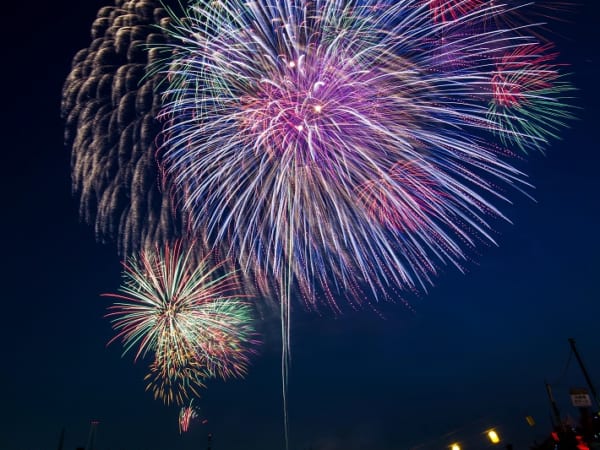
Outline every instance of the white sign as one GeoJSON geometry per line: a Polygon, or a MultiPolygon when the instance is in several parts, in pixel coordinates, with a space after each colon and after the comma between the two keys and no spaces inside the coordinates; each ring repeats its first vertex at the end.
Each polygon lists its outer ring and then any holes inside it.
{"type": "Polygon", "coordinates": [[[587,393],[571,393],[571,395],[570,395],[572,403],[574,407],[591,407],[592,405],[590,397],[587,393]]]}

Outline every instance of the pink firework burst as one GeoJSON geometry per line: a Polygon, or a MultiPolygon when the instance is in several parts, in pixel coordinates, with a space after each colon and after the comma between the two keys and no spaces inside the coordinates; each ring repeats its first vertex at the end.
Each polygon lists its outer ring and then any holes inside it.
{"type": "Polygon", "coordinates": [[[490,79],[492,98],[489,105],[487,118],[504,143],[513,143],[524,149],[528,147],[539,148],[546,144],[550,137],[557,138],[559,129],[563,127],[565,121],[573,118],[571,110],[563,100],[573,88],[563,80],[555,61],[558,55],[551,44],[541,44],[533,43],[529,45],[521,45],[508,51],[497,59],[495,70],[490,79]]]}
{"type": "Polygon", "coordinates": [[[431,221],[430,217],[443,208],[444,194],[429,175],[425,172],[421,166],[411,162],[402,162],[394,165],[389,174],[382,175],[380,179],[365,182],[358,191],[358,195],[371,217],[387,227],[404,232],[415,232],[427,226],[431,221]],[[390,195],[393,191],[394,195],[390,195]]]}
{"type": "Polygon", "coordinates": [[[456,20],[474,11],[482,6],[486,3],[485,0],[426,0],[433,17],[434,22],[438,23],[456,20]]]}
{"type": "Polygon", "coordinates": [[[494,99],[497,104],[508,107],[521,105],[527,101],[527,93],[551,88],[554,81],[559,78],[559,73],[551,63],[558,56],[558,52],[552,51],[552,45],[548,44],[543,45],[534,44],[526,46],[521,46],[499,58],[496,68],[491,81],[494,99]]]}

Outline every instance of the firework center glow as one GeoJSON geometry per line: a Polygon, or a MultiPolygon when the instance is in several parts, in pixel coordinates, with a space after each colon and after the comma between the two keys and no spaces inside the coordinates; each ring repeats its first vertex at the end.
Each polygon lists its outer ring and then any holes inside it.
{"type": "Polygon", "coordinates": [[[280,57],[280,64],[272,65],[267,77],[263,77],[256,82],[249,81],[255,88],[240,96],[241,112],[238,117],[238,126],[242,131],[249,126],[256,134],[253,146],[257,152],[267,151],[272,156],[281,157],[285,155],[299,158],[301,163],[324,161],[326,154],[330,157],[333,149],[327,142],[327,136],[334,130],[342,129],[348,121],[347,113],[342,113],[340,107],[351,108],[352,102],[361,96],[359,90],[344,81],[348,78],[346,61],[333,62],[320,57],[318,48],[314,53],[290,60],[280,57]]]}

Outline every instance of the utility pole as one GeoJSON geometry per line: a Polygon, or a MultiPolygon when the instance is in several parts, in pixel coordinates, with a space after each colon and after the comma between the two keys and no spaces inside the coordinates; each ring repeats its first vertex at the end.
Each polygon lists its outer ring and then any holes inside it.
{"type": "Polygon", "coordinates": [[[63,427],[60,434],[58,446],[58,450],[63,450],[64,446],[65,431],[65,427],[63,427]]]}
{"type": "Polygon", "coordinates": [[[92,420],[91,422],[87,445],[86,444],[85,450],[95,450],[96,437],[98,424],[100,422],[96,420],[92,420]]]}
{"type": "Polygon", "coordinates": [[[562,421],[559,410],[552,393],[552,389],[549,383],[545,380],[546,389],[549,400],[551,404],[553,416],[553,427],[562,429],[562,421]]]}
{"type": "Polygon", "coordinates": [[[568,340],[572,350],[579,364],[581,370],[587,383],[593,398],[598,408],[600,408],[600,402],[599,398],[592,381],[577,350],[574,338],[569,338],[568,340]]]}

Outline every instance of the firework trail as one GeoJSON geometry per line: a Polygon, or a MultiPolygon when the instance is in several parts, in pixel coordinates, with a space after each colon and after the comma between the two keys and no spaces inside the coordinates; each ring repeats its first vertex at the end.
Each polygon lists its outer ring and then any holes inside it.
{"type": "Polygon", "coordinates": [[[181,408],[179,415],[179,429],[181,434],[189,430],[190,422],[194,419],[198,417],[197,410],[192,406],[193,400],[192,398],[189,405],[181,408]]]}
{"type": "Polygon", "coordinates": [[[117,300],[108,313],[117,334],[111,341],[122,339],[125,353],[134,350],[136,360],[151,353],[154,357],[148,376],[148,389],[167,404],[174,403],[181,404],[192,394],[198,395],[198,389],[204,386],[203,381],[209,377],[227,378],[245,376],[250,356],[258,343],[253,325],[251,306],[235,292],[240,288],[235,273],[223,271],[223,265],[208,265],[208,256],[198,263],[195,258],[196,249],[192,246],[184,250],[180,241],[151,252],[145,251],[138,257],[131,257],[124,265],[123,283],[118,294],[104,294],[117,300]]]}
{"type": "Polygon", "coordinates": [[[197,1],[189,10],[186,18],[170,26],[172,59],[166,71],[170,82],[161,116],[165,124],[162,158],[193,231],[207,234],[214,244],[225,242],[244,270],[271,275],[280,298],[283,348],[282,365],[284,412],[288,366],[291,293],[298,287],[306,307],[316,309],[322,297],[337,312],[344,296],[356,308],[365,301],[363,287],[376,301],[394,289],[426,290],[441,266],[460,267],[469,250],[481,242],[493,242],[490,222],[504,217],[495,204],[508,201],[504,191],[525,186],[524,175],[510,165],[511,150],[540,150],[562,125],[563,97],[570,87],[554,78],[549,89],[529,80],[557,70],[541,46],[523,30],[500,27],[506,7],[476,0],[434,1],[273,0],[253,1],[197,1]],[[515,61],[529,58],[524,66],[515,61]]]}
{"type": "Polygon", "coordinates": [[[526,36],[529,35],[533,36],[542,43],[550,43],[550,36],[555,35],[551,25],[562,22],[568,22],[573,16],[578,4],[577,0],[572,1],[554,0],[533,1],[521,0],[485,0],[485,4],[489,6],[496,6],[502,10],[502,14],[496,14],[489,17],[493,27],[497,28],[509,28],[526,36]]]}
{"type": "Polygon", "coordinates": [[[483,6],[486,2],[486,0],[424,0],[421,2],[427,4],[433,19],[435,23],[445,22],[457,20],[475,11],[483,6]]]}

